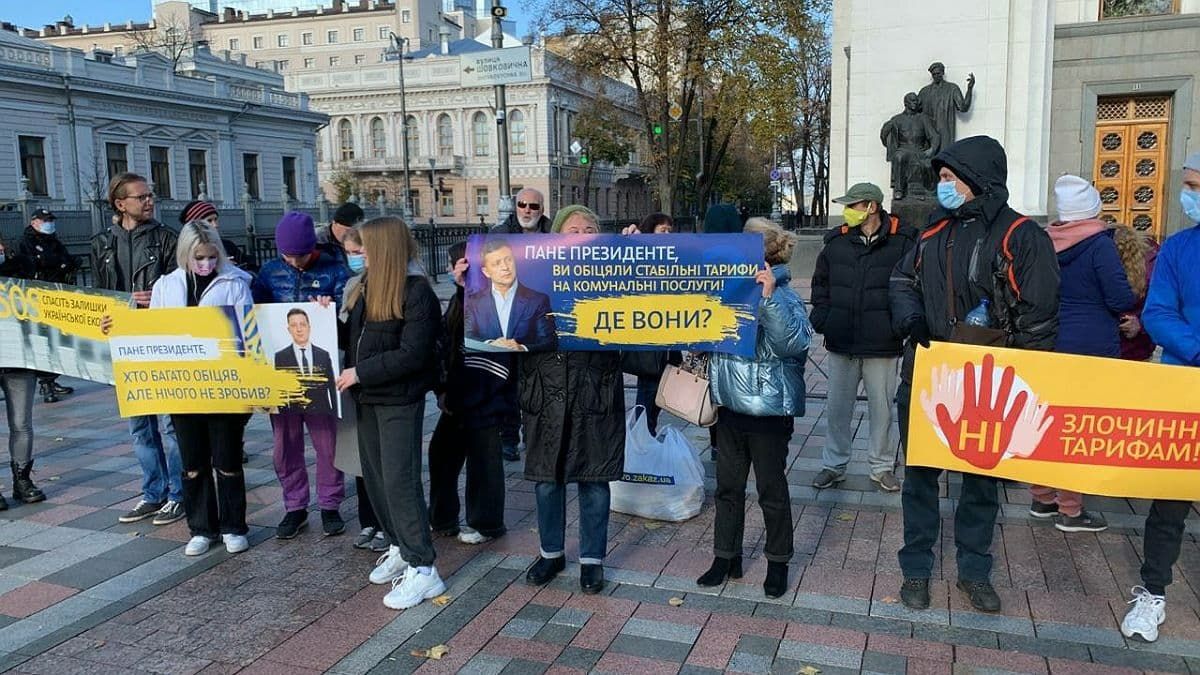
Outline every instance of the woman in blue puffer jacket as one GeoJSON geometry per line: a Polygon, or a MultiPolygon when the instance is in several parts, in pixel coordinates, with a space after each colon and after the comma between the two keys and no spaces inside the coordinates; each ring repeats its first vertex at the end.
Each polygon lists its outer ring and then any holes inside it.
{"type": "Polygon", "coordinates": [[[804,365],[813,331],[803,301],[788,285],[790,281],[789,263],[797,237],[764,218],[750,218],[743,231],[762,234],[767,265],[757,276],[763,298],[758,309],[759,326],[755,355],[751,358],[714,353],[709,366],[712,399],[720,408],[715,429],[718,450],[716,468],[717,473],[714,560],[710,569],[696,581],[701,586],[716,586],[742,575],[742,551],[746,485],[749,469],[753,465],[766,531],[765,555],[769,564],[763,587],[766,597],[781,597],[788,587],[788,563],[793,555],[791,502],[786,475],[786,461],[795,418],[805,413],[804,365]]]}

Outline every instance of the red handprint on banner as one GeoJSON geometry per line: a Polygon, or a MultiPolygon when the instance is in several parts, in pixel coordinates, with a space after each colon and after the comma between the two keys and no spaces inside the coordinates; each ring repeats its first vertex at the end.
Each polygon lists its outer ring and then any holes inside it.
{"type": "Polygon", "coordinates": [[[1046,420],[1046,407],[1037,405],[1030,392],[1021,390],[1012,398],[1015,375],[1014,367],[1003,368],[997,387],[995,380],[995,361],[991,355],[986,355],[978,372],[975,363],[967,362],[961,371],[941,367],[934,375],[931,393],[922,391],[921,402],[926,415],[937,425],[954,456],[986,471],[993,468],[1006,456],[1030,456],[1053,420],[1046,420]],[[958,385],[961,376],[961,391],[958,385]]]}

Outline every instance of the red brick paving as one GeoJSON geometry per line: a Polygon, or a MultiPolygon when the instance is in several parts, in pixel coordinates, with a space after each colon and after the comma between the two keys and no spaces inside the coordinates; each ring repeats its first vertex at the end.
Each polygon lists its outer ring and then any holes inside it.
{"type": "Polygon", "coordinates": [[[18,618],[25,618],[78,593],[76,589],[39,581],[33,581],[0,595],[0,614],[18,618]]]}

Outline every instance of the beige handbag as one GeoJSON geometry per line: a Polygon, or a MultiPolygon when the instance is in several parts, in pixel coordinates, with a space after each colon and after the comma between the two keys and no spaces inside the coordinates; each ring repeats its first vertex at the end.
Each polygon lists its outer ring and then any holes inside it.
{"type": "Polygon", "coordinates": [[[709,359],[707,355],[690,358],[681,366],[668,365],[662,374],[656,397],[656,406],[691,424],[703,427],[713,426],[717,419],[717,414],[710,395],[710,384],[707,371],[709,359]]]}

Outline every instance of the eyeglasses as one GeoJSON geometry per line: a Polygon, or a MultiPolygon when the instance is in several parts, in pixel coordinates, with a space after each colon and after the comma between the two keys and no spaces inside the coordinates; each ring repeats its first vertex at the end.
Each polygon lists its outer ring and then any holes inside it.
{"type": "Polygon", "coordinates": [[[154,193],[150,192],[139,195],[126,195],[123,199],[135,199],[143,203],[151,200],[155,197],[154,193]]]}
{"type": "Polygon", "coordinates": [[[527,202],[517,201],[517,207],[519,208],[533,210],[540,210],[541,208],[540,203],[527,202]]]}

